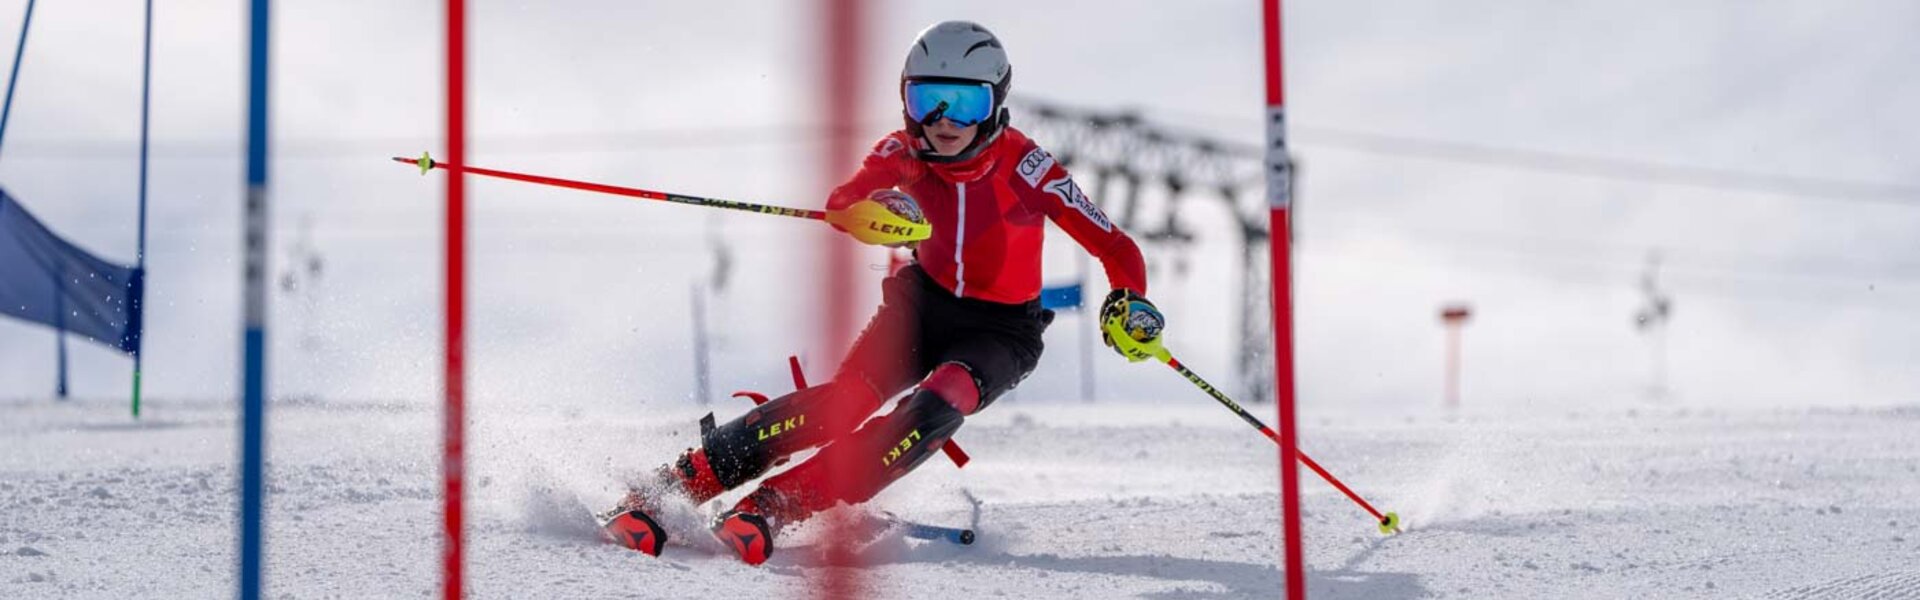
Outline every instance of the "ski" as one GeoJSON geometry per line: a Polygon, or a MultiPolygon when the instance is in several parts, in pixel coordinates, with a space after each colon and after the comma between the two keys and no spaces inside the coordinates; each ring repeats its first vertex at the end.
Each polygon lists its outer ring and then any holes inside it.
{"type": "MultiPolygon", "coordinates": [[[[704,546],[696,541],[700,536],[682,532],[685,536],[672,535],[660,521],[640,511],[625,511],[615,510],[601,515],[602,540],[655,557],[660,556],[671,539],[676,545],[693,546],[704,546]]],[[[965,546],[973,544],[978,538],[973,528],[943,526],[923,523],[902,518],[888,511],[870,516],[875,526],[873,530],[877,537],[884,537],[887,531],[895,531],[907,538],[965,546]]]]}
{"type": "Polygon", "coordinates": [[[976,538],[975,530],[968,528],[957,528],[926,524],[905,520],[889,512],[881,514],[880,518],[889,525],[900,529],[906,537],[917,539],[946,542],[958,545],[972,545],[976,538]]]}

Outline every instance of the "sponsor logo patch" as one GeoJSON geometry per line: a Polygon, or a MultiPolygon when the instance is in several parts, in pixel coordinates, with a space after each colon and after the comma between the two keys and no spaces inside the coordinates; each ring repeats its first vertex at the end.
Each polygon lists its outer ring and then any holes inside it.
{"type": "Polygon", "coordinates": [[[882,158],[887,158],[896,153],[904,148],[904,144],[896,138],[892,137],[887,137],[873,153],[882,158]]]}
{"type": "Polygon", "coordinates": [[[760,428],[757,432],[757,440],[764,441],[805,425],[806,415],[802,414],[795,417],[791,417],[774,423],[767,427],[760,428]]]}
{"type": "Polygon", "coordinates": [[[1051,170],[1055,163],[1054,158],[1043,149],[1036,147],[1020,161],[1017,172],[1031,187],[1038,187],[1042,178],[1051,170]]]}
{"type": "Polygon", "coordinates": [[[1046,185],[1045,190],[1061,198],[1066,205],[1077,210],[1096,225],[1103,231],[1112,231],[1113,226],[1108,217],[1093,204],[1070,178],[1061,178],[1046,185]]]}
{"type": "Polygon", "coordinates": [[[918,442],[922,439],[922,435],[918,429],[914,429],[907,436],[900,440],[896,446],[889,449],[887,453],[882,457],[883,466],[889,466],[898,460],[918,442]]]}

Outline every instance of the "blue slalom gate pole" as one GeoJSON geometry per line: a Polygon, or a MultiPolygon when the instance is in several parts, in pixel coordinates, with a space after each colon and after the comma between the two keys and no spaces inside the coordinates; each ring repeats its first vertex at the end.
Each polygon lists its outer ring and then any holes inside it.
{"type": "MultiPolygon", "coordinates": [[[[35,0],[28,0],[22,25],[11,69],[4,101],[0,103],[0,145],[2,145],[10,115],[11,103],[17,83],[18,76],[30,27],[35,0]]],[[[67,397],[66,349],[65,344],[64,326],[56,325],[55,330],[58,369],[56,387],[57,398],[63,399],[67,397]]],[[[64,292],[59,279],[60,275],[55,273],[55,294],[56,310],[59,315],[64,315],[65,309],[60,305],[64,292]]]]}
{"type": "Polygon", "coordinates": [[[265,495],[265,381],[266,253],[268,244],[267,143],[269,4],[267,0],[251,0],[249,59],[244,251],[244,369],[241,446],[241,498],[238,596],[243,600],[256,600],[262,596],[265,495]]]}
{"type": "Polygon", "coordinates": [[[65,329],[65,316],[67,312],[64,299],[65,293],[62,274],[57,272],[52,274],[54,283],[55,328],[57,360],[56,398],[62,400],[68,399],[67,352],[65,329]]]}
{"type": "Polygon", "coordinates": [[[18,39],[7,90],[4,103],[0,105],[0,142],[4,141],[5,134],[12,101],[23,56],[35,3],[34,0],[28,0],[20,35],[18,39]]]}

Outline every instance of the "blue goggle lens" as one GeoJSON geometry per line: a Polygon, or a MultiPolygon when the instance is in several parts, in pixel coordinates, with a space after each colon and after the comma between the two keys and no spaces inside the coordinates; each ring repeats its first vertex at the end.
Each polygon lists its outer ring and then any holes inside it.
{"type": "Polygon", "coordinates": [[[987,119],[992,114],[993,94],[991,85],[982,83],[910,82],[906,86],[904,96],[908,116],[918,123],[927,124],[944,117],[960,127],[971,126],[987,119]]]}

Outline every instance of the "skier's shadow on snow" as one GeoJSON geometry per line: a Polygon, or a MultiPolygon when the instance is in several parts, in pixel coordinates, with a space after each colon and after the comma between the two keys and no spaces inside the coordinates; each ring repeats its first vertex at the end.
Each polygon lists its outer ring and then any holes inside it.
{"type": "MultiPolygon", "coordinates": [[[[1051,554],[1015,554],[991,547],[964,547],[941,544],[921,544],[914,547],[880,544],[880,551],[866,552],[865,564],[872,566],[900,563],[943,563],[970,564],[999,568],[1010,566],[1063,573],[1078,573],[1151,578],[1177,582],[1211,582],[1227,589],[1213,592],[1181,589],[1138,596],[1145,598],[1271,598],[1285,590],[1284,574],[1274,565],[1156,555],[1123,555],[1064,557],[1051,554]]],[[[1334,570],[1310,572],[1309,597],[1323,598],[1390,599],[1430,596],[1415,574],[1356,571],[1384,542],[1378,539],[1334,570]]],[[[816,560],[794,557],[788,564],[795,566],[818,566],[816,560]]]]}
{"type": "Polygon", "coordinates": [[[1375,538],[1369,542],[1365,548],[1351,556],[1338,568],[1330,571],[1320,571],[1310,572],[1308,596],[1319,598],[1406,598],[1425,597],[1431,594],[1420,582],[1418,575],[1409,573],[1391,573],[1355,570],[1387,543],[1390,538],[1375,538]]]}
{"type": "MultiPolygon", "coordinates": [[[[997,566],[1010,564],[1022,567],[1066,573],[1083,573],[1152,578],[1180,582],[1211,582],[1223,587],[1224,591],[1181,589],[1140,595],[1144,598],[1271,598],[1285,590],[1284,574],[1274,565],[1152,555],[1097,556],[1066,558],[1045,554],[1033,555],[989,554],[963,558],[955,561],[997,566]]],[[[1382,599],[1423,597],[1428,595],[1414,574],[1365,572],[1344,570],[1311,573],[1309,597],[1382,599]]]]}
{"type": "Polygon", "coordinates": [[[231,424],[208,421],[202,422],[154,419],[150,417],[142,421],[122,422],[86,423],[69,426],[72,431],[99,432],[120,432],[183,429],[198,428],[213,428],[231,424]]]}

